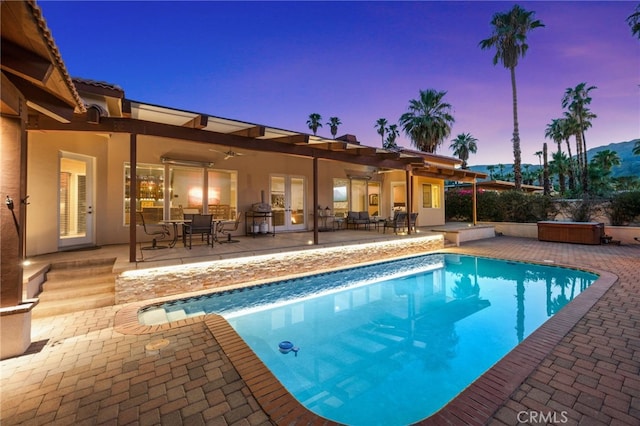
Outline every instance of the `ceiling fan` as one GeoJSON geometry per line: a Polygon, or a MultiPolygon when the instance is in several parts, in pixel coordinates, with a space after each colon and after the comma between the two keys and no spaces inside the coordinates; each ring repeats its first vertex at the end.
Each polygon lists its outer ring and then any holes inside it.
{"type": "Polygon", "coordinates": [[[210,151],[217,152],[223,154],[224,156],[224,160],[238,156],[242,156],[246,155],[246,154],[232,150],[230,147],[227,151],[222,151],[211,149],[208,150],[210,151]]]}

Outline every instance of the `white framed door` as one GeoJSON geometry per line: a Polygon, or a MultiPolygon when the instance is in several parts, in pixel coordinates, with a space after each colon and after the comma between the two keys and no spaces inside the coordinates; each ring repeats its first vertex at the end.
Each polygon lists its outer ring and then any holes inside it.
{"type": "Polygon", "coordinates": [[[270,175],[270,197],[273,214],[273,225],[276,231],[289,231],[302,230],[306,229],[306,223],[307,219],[305,202],[306,198],[306,183],[305,178],[301,176],[281,175],[270,175]]]}
{"type": "Polygon", "coordinates": [[[76,246],[95,245],[94,218],[94,170],[95,158],[78,154],[66,152],[60,152],[59,161],[59,186],[58,221],[59,235],[58,246],[62,248],[76,246]]]}

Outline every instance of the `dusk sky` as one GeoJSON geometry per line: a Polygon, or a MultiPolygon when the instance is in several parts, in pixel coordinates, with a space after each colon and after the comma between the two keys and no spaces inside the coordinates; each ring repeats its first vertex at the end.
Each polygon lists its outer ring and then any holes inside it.
{"type": "MultiPolygon", "coordinates": [[[[394,124],[423,89],[447,90],[444,100],[452,105],[455,122],[451,135],[436,153],[453,156],[448,144],[459,133],[471,133],[478,141],[478,153],[470,157],[469,164],[512,164],[512,96],[508,69],[492,63],[494,51],[479,49],[479,42],[491,35],[490,21],[494,12],[507,12],[515,2],[141,2],[40,1],[40,5],[71,76],[118,84],[130,99],[310,134],[306,121],[310,113],[321,113],[323,126],[317,134],[330,138],[328,118],[336,115],[342,122],[337,134],[355,134],[363,145],[382,146],[373,124],[381,117],[394,124]]],[[[539,164],[534,152],[542,150],[546,125],[563,114],[561,100],[566,89],[582,82],[593,85],[591,111],[597,115],[586,135],[588,148],[640,138],[640,40],[633,36],[626,20],[639,2],[555,2],[518,2],[525,9],[534,11],[546,27],[533,30],[528,37],[529,50],[516,69],[523,163],[539,164]]],[[[401,132],[398,145],[413,149],[410,140],[401,132]]],[[[556,144],[546,139],[551,150],[556,144]]]]}

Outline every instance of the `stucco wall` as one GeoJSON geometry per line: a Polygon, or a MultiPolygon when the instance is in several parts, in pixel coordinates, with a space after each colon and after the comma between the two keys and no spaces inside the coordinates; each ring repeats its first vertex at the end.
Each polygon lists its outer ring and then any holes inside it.
{"type": "MultiPolygon", "coordinates": [[[[30,132],[29,137],[28,187],[31,204],[27,212],[27,252],[29,256],[58,251],[58,191],[59,151],[66,151],[96,158],[96,198],[94,206],[95,238],[96,245],[121,244],[129,241],[129,227],[124,225],[123,212],[124,188],[124,163],[129,162],[130,138],[128,134],[97,135],[75,132],[30,132]]],[[[211,162],[215,163],[214,169],[237,170],[238,186],[238,211],[243,212],[249,209],[253,203],[260,202],[262,190],[268,198],[270,174],[278,174],[304,177],[306,184],[307,229],[312,229],[313,195],[313,160],[309,158],[239,150],[248,154],[224,160],[224,155],[212,150],[225,151],[228,147],[196,143],[139,135],[137,139],[137,162],[160,165],[162,156],[211,162]]],[[[391,216],[392,209],[389,193],[392,182],[405,182],[405,171],[377,174],[367,167],[325,160],[318,160],[318,205],[331,207],[333,200],[333,178],[347,178],[348,174],[355,172],[371,176],[371,180],[380,182],[381,188],[379,211],[381,217],[391,216]]],[[[418,212],[418,226],[437,225],[444,224],[444,187],[442,181],[420,177],[413,177],[414,210],[418,212]],[[422,183],[439,184],[441,209],[426,209],[422,207],[422,183]]],[[[244,232],[244,224],[240,224],[239,233],[244,232]]]]}

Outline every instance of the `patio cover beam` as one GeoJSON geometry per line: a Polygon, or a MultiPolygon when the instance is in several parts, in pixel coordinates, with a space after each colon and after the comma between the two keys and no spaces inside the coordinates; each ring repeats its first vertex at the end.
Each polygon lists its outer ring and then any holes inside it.
{"type": "Polygon", "coordinates": [[[254,126],[252,127],[232,132],[230,134],[238,136],[249,137],[254,138],[261,137],[265,136],[266,130],[265,126],[254,126]]]}
{"type": "Polygon", "coordinates": [[[127,118],[103,117],[98,124],[87,123],[85,117],[79,115],[67,124],[60,123],[45,116],[39,116],[38,120],[29,123],[28,130],[69,131],[80,131],[96,133],[126,133],[158,137],[210,144],[221,145],[255,151],[272,152],[325,159],[360,165],[404,170],[410,161],[416,161],[417,157],[396,157],[390,159],[383,153],[372,156],[361,156],[350,154],[346,151],[329,151],[317,147],[313,144],[299,145],[281,142],[281,138],[271,139],[258,139],[204,130],[127,118]]]}

